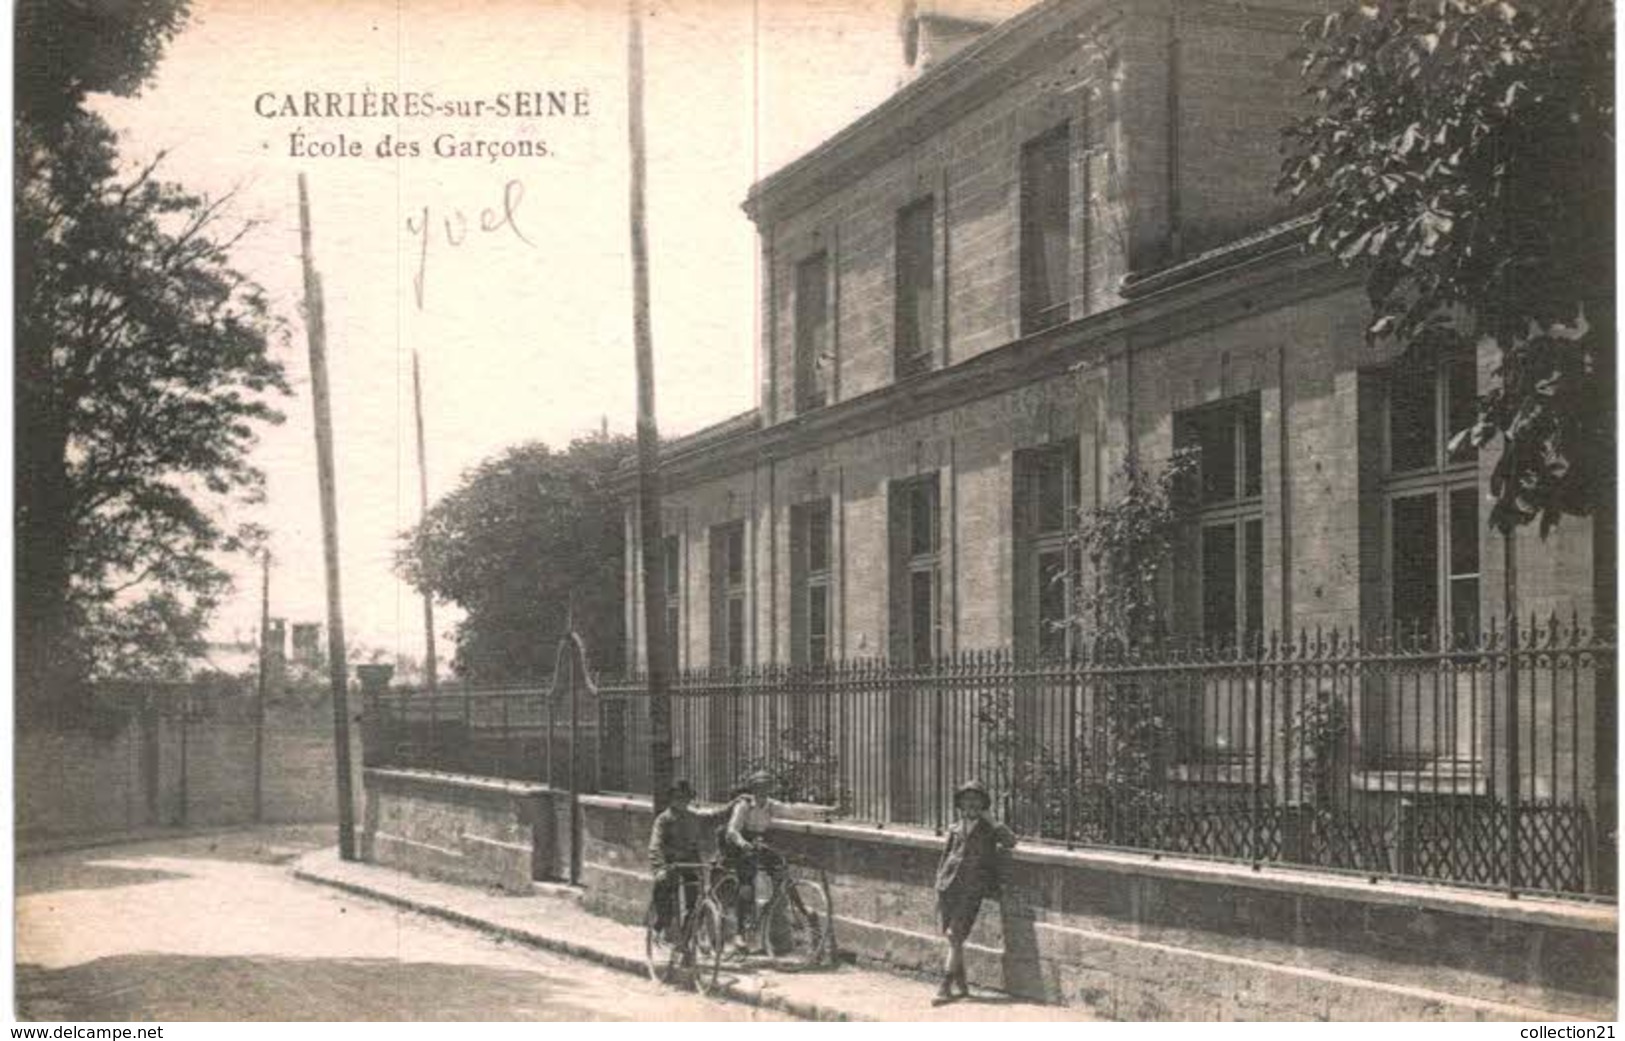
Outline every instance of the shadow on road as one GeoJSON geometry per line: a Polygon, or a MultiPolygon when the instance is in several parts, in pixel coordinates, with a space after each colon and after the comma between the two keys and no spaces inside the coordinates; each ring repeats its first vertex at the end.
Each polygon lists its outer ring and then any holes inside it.
{"type": "Polygon", "coordinates": [[[457,964],[361,958],[310,959],[238,956],[209,957],[131,953],[53,970],[26,963],[16,966],[17,1012],[22,1020],[152,1021],[387,1021],[596,1020],[633,1018],[622,1008],[621,1015],[570,1000],[571,992],[540,973],[457,964]]]}
{"type": "Polygon", "coordinates": [[[50,871],[17,871],[15,879],[17,897],[72,890],[107,889],[186,879],[187,875],[157,868],[135,867],[98,862],[75,863],[69,862],[54,866],[50,871]]]}

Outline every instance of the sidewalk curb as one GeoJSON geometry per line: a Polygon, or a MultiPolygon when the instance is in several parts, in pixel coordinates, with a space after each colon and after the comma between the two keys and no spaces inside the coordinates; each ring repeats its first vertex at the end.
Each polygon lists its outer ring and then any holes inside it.
{"type": "MultiPolygon", "coordinates": [[[[491,936],[587,961],[647,979],[647,968],[643,961],[532,930],[503,925],[440,905],[333,877],[297,863],[292,872],[294,879],[328,887],[479,931],[491,936]]],[[[782,1012],[809,1021],[855,1021],[868,1019],[832,1008],[733,983],[723,983],[711,992],[710,997],[782,1012]]]]}

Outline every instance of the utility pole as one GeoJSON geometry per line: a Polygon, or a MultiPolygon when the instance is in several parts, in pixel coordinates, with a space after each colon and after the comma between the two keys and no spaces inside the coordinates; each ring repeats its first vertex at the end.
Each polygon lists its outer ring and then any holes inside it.
{"type": "MultiPolygon", "coordinates": [[[[425,441],[420,376],[420,365],[418,352],[415,348],[412,357],[412,368],[420,500],[420,523],[427,520],[428,506],[425,441]]],[[[438,685],[434,619],[431,593],[426,587],[422,592],[425,635],[426,644],[424,664],[426,688],[431,697],[437,693],[438,685]]]]}
{"type": "Polygon", "coordinates": [[[347,698],[347,669],[341,592],[330,394],[325,353],[325,327],[321,282],[314,265],[311,247],[311,229],[306,178],[302,171],[298,177],[301,240],[306,318],[311,372],[326,581],[329,648],[329,671],[333,708],[340,857],[347,862],[355,859],[354,822],[347,698]]]}
{"type": "Polygon", "coordinates": [[[663,810],[672,777],[667,638],[660,583],[663,579],[660,505],[659,442],[656,412],[649,293],[648,250],[645,204],[645,150],[643,97],[643,49],[640,0],[629,0],[628,74],[630,170],[630,230],[633,273],[633,325],[637,378],[637,430],[638,508],[649,707],[651,794],[656,814],[663,810]]]}
{"type": "Polygon", "coordinates": [[[263,818],[263,780],[265,709],[268,686],[268,671],[272,658],[269,646],[269,586],[271,555],[268,548],[262,551],[262,605],[259,648],[259,665],[255,709],[253,784],[253,820],[259,824],[263,818]]]}

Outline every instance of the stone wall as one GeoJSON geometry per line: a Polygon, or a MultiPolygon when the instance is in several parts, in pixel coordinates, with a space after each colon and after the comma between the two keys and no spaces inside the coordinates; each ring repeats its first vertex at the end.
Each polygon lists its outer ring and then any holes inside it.
{"type": "MultiPolygon", "coordinates": [[[[156,826],[225,826],[254,821],[253,721],[198,720],[184,725],[174,719],[133,714],[108,730],[28,730],[17,733],[15,754],[16,834],[20,841],[113,833],[156,826]]],[[[323,710],[295,711],[269,710],[263,730],[262,819],[270,823],[307,823],[337,821],[332,716],[323,710]]],[[[354,727],[352,757],[357,797],[360,793],[360,727],[354,727]]]]}
{"type": "MultiPolygon", "coordinates": [[[[978,983],[1032,998],[1092,1008],[1111,1018],[1127,1020],[1413,1020],[1614,1018],[1617,920],[1614,908],[1329,877],[1240,865],[1162,860],[1126,854],[1027,846],[1010,857],[1003,899],[987,901],[967,950],[969,973],[978,983]]],[[[936,972],[943,952],[934,927],[933,878],[942,840],[928,833],[813,823],[785,825],[774,841],[779,848],[827,868],[835,913],[838,947],[849,955],[909,971],[936,972]]],[[[590,906],[627,922],[640,921],[649,894],[645,847],[651,817],[646,801],[583,795],[583,881],[590,906]]]]}
{"type": "MultiPolygon", "coordinates": [[[[434,878],[497,887],[513,893],[529,893],[533,880],[556,877],[559,823],[552,791],[544,785],[407,770],[370,768],[365,771],[366,803],[360,850],[363,860],[434,878]]],[[[566,857],[569,832],[566,818],[564,836],[566,857]]]]}

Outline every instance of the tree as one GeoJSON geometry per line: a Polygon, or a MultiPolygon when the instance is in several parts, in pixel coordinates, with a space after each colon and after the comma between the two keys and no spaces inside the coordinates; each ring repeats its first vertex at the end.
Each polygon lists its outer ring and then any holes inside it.
{"type": "Polygon", "coordinates": [[[189,0],[20,0],[16,8],[15,110],[17,119],[45,132],[71,124],[87,93],[108,93],[120,96],[135,96],[153,74],[165,47],[189,20],[189,0]]]}
{"type": "Polygon", "coordinates": [[[257,423],[281,420],[268,399],[288,390],[281,365],[269,352],[277,330],[261,290],[231,266],[228,252],[248,228],[225,229],[227,198],[208,200],[158,178],[159,159],[129,176],[119,173],[115,134],[81,103],[90,89],[133,93],[148,78],[164,43],[184,21],[186,4],[136,0],[118,5],[24,3],[19,10],[19,43],[31,49],[19,63],[20,97],[15,119],[17,581],[19,712],[22,719],[72,714],[88,676],[124,668],[165,673],[201,638],[202,624],[229,581],[213,558],[240,544],[220,515],[226,503],[256,500],[263,492],[263,475],[248,461],[257,423]],[[119,24],[130,39],[87,41],[76,36],[86,18],[106,31],[119,24]],[[150,661],[135,662],[143,647],[151,650],[150,661]]]}
{"type": "Polygon", "coordinates": [[[612,484],[635,445],[625,437],[576,439],[562,454],[537,441],[512,447],[466,472],[456,490],[436,502],[420,525],[403,534],[396,569],[415,588],[462,607],[467,614],[456,630],[455,672],[474,682],[501,682],[552,676],[556,643],[572,611],[595,667],[617,668],[623,660],[624,507],[612,484]]]}
{"type": "Polygon", "coordinates": [[[1301,62],[1315,110],[1288,128],[1281,189],[1316,207],[1311,241],[1347,263],[1363,263],[1374,313],[1370,333],[1422,355],[1462,349],[1487,336],[1500,351],[1493,386],[1480,398],[1475,426],[1454,434],[1482,446],[1499,440],[1502,449],[1493,470],[1491,522],[1504,533],[1538,518],[1543,535],[1565,515],[1601,514],[1599,568],[1612,573],[1614,272],[1612,7],[1603,0],[1545,0],[1527,5],[1493,0],[1357,0],[1305,25],[1301,62]]]}

